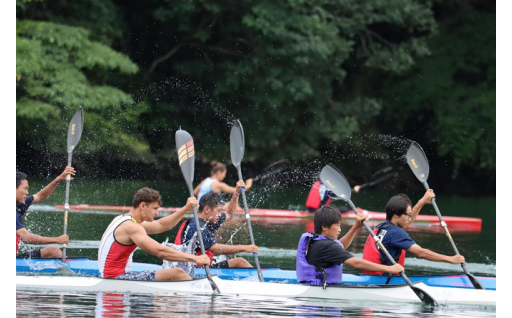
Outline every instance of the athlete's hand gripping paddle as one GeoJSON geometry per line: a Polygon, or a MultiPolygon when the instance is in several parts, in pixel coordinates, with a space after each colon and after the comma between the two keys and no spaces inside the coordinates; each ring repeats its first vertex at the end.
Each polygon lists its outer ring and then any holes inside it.
{"type": "MultiPolygon", "coordinates": [[[[237,168],[239,180],[243,180],[241,168],[241,162],[243,158],[244,154],[245,146],[245,142],[243,128],[239,120],[235,121],[231,130],[230,137],[230,146],[232,163],[237,168]]],[[[252,228],[245,192],[245,188],[242,188],[241,190],[244,206],[245,214],[248,226],[251,242],[252,245],[255,245],[252,228]]],[[[254,258],[257,269],[259,279],[262,283],[264,280],[262,275],[257,253],[253,253],[254,258]]]]}
{"type": "MultiPolygon", "coordinates": [[[[73,151],[77,145],[80,140],[82,133],[83,129],[84,119],[83,109],[81,107],[74,115],[71,120],[69,125],[67,139],[68,166],[72,166],[72,155],[73,151]]],[[[67,234],[68,220],[69,198],[71,175],[69,174],[66,179],[66,186],[64,212],[64,227],[63,234],[66,235],[67,234]]],[[[67,244],[63,245],[62,261],[65,266],[66,263],[66,248],[67,244]]]]}
{"type": "MultiPolygon", "coordinates": [[[[180,129],[176,133],[175,140],[176,138],[176,147],[178,155],[179,164],[190,194],[190,196],[194,196],[193,193],[192,183],[194,178],[195,160],[195,152],[193,138],[188,132],[180,129]]],[[[204,243],[197,211],[197,207],[193,206],[194,219],[196,224],[197,234],[200,244],[202,254],[205,255],[204,243]]],[[[205,269],[206,275],[214,292],[220,295],[220,290],[216,284],[212,279],[209,266],[205,264],[205,269]]]]}
{"type": "MultiPolygon", "coordinates": [[[[320,174],[320,179],[327,187],[327,188],[337,196],[349,204],[353,211],[357,214],[357,208],[351,200],[351,187],[344,176],[336,167],[330,164],[323,168],[320,174]]],[[[409,286],[423,303],[430,305],[437,305],[437,302],[427,293],[423,290],[413,285],[404,272],[400,273],[400,274],[409,286]]],[[[373,232],[366,221],[361,221],[366,229],[372,236],[379,247],[385,254],[388,259],[392,264],[396,264],[395,260],[391,256],[380,240],[373,232]]]]}
{"type": "MultiPolygon", "coordinates": [[[[430,189],[427,181],[429,174],[429,164],[426,156],[423,150],[420,145],[416,142],[412,142],[412,143],[406,155],[408,164],[413,172],[417,178],[424,186],[426,190],[430,189]]],[[[432,198],[431,201],[434,208],[443,228],[444,228],[446,236],[447,236],[456,254],[460,254],[449,231],[447,225],[444,221],[439,209],[436,203],[435,198],[432,198]]],[[[465,263],[461,263],[462,268],[464,272],[472,283],[475,289],[485,289],[483,286],[468,270],[465,263]]]]}

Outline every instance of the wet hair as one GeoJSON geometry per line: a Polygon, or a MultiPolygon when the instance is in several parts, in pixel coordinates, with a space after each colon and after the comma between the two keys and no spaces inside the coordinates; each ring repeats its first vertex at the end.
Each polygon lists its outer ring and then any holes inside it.
{"type": "Polygon", "coordinates": [[[146,187],[141,189],[136,192],[133,198],[133,206],[134,208],[138,208],[142,202],[149,204],[156,202],[157,202],[161,207],[163,203],[160,196],[159,192],[150,188],[146,187]]]}
{"type": "Polygon", "coordinates": [[[18,188],[23,180],[27,180],[28,177],[27,176],[25,173],[18,171],[16,171],[16,188],[18,188]]]}
{"type": "Polygon", "coordinates": [[[323,226],[328,227],[334,224],[341,222],[341,215],[340,211],[336,208],[328,205],[324,205],[317,210],[314,215],[314,228],[315,234],[321,234],[323,226]]]}
{"type": "Polygon", "coordinates": [[[218,205],[223,203],[222,197],[221,195],[211,191],[202,196],[199,202],[199,212],[203,212],[203,209],[207,206],[208,206],[212,209],[213,209],[218,205]]]}
{"type": "Polygon", "coordinates": [[[408,205],[412,207],[412,203],[410,199],[407,195],[403,194],[399,194],[394,196],[387,202],[385,209],[386,213],[386,220],[391,221],[394,214],[395,215],[400,216],[406,213],[408,205]]]}
{"type": "Polygon", "coordinates": [[[212,166],[211,171],[211,175],[215,174],[220,171],[221,172],[225,171],[227,170],[226,165],[220,162],[214,161],[212,162],[211,163],[212,166]]]}

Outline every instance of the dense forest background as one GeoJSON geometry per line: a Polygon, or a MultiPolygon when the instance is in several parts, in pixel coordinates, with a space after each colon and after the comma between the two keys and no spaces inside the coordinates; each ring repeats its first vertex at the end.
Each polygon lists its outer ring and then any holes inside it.
{"type": "MultiPolygon", "coordinates": [[[[403,156],[411,140],[419,141],[428,156],[431,172],[429,181],[437,190],[467,195],[496,193],[496,7],[494,1],[474,0],[421,1],[405,0],[318,0],[314,1],[216,0],[52,0],[17,0],[16,49],[16,118],[17,168],[36,177],[54,176],[66,163],[66,135],[69,121],[79,106],[84,108],[85,124],[82,139],[74,154],[74,164],[81,176],[89,178],[183,180],[177,165],[174,135],[179,126],[191,133],[196,143],[197,179],[207,177],[209,161],[219,160],[229,164],[229,123],[239,118],[245,128],[246,150],[244,161],[245,175],[252,176],[274,160],[287,159],[292,163],[286,181],[297,184],[310,184],[324,164],[331,162],[337,165],[353,183],[361,183],[383,166],[394,166],[400,173],[395,187],[421,187],[405,164],[403,156]]],[[[229,179],[234,180],[235,174],[232,169],[229,179]]]]}

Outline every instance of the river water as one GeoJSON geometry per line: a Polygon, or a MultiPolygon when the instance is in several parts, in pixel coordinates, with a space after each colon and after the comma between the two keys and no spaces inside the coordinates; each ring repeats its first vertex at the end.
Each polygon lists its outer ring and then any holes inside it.
{"type": "MultiPolygon", "coordinates": [[[[440,315],[447,317],[487,317],[496,315],[496,307],[487,308],[476,306],[450,306],[435,308],[427,308],[421,305],[359,302],[339,302],[302,299],[271,299],[248,297],[182,295],[178,296],[159,296],[139,294],[103,294],[22,292],[16,291],[16,311],[18,316],[33,317],[86,317],[90,316],[117,317],[245,316],[250,317],[274,316],[327,317],[356,316],[409,317],[440,315]]],[[[482,232],[471,232],[453,227],[450,230],[459,250],[466,258],[468,268],[472,273],[483,276],[496,276],[496,197],[464,197],[446,196],[437,192],[437,201],[443,215],[478,217],[483,219],[482,232]]],[[[90,180],[72,183],[70,204],[113,205],[130,205],[133,195],[138,188],[148,186],[161,191],[165,206],[182,206],[188,197],[184,184],[147,181],[112,181],[90,180]]],[[[303,232],[312,230],[312,221],[253,217],[252,222],[256,244],[260,247],[259,259],[262,267],[279,267],[283,269],[295,269],[295,250],[300,236],[303,232]]],[[[68,249],[68,256],[85,256],[96,260],[99,241],[105,229],[116,214],[104,211],[70,213],[68,221],[68,232],[71,240],[68,249]]],[[[25,217],[25,224],[30,232],[45,236],[57,236],[62,232],[63,212],[54,208],[55,204],[63,204],[64,189],[61,185],[44,204],[34,206],[25,217]]],[[[251,207],[302,210],[309,189],[303,187],[273,188],[255,188],[248,192],[248,202],[251,207]]],[[[419,245],[444,254],[453,255],[453,250],[440,227],[411,226],[407,230],[419,245]]],[[[410,275],[460,273],[460,266],[426,261],[410,257],[406,261],[406,273],[410,275]]],[[[247,226],[243,217],[223,226],[218,233],[219,242],[229,244],[250,244],[247,226]]],[[[378,192],[369,190],[352,196],[356,205],[371,211],[383,211],[387,201],[394,192],[378,192]]],[[[348,250],[360,258],[367,234],[362,228],[348,250]]],[[[160,260],[141,251],[135,251],[134,261],[161,264],[160,260]]],[[[152,237],[158,241],[174,240],[176,233],[176,229],[152,237]]],[[[41,182],[30,180],[30,187],[35,191],[45,185],[41,182]]],[[[422,197],[422,193],[408,193],[414,203],[422,197]]],[[[432,206],[426,206],[421,213],[435,215],[432,206]]],[[[342,222],[342,235],[350,228],[351,222],[342,222]]],[[[252,262],[252,255],[238,254],[252,262]]],[[[346,266],[345,272],[354,273],[358,272],[346,266]]],[[[336,201],[333,205],[343,205],[341,201],[336,201]]]]}

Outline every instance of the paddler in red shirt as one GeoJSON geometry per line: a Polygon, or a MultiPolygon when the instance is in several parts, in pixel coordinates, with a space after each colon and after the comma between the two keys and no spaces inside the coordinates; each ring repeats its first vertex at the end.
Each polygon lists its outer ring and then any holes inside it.
{"type": "Polygon", "coordinates": [[[206,255],[194,255],[180,252],[170,247],[164,246],[147,235],[165,232],[173,228],[183,217],[186,212],[193,210],[193,206],[198,206],[196,197],[190,197],[185,206],[173,214],[154,222],[154,218],[159,215],[159,207],[163,204],[158,191],[148,188],[143,188],[136,192],[133,199],[133,207],[128,214],[117,216],[108,227],[102,237],[98,253],[98,264],[101,277],[127,280],[156,281],[191,280],[190,275],[180,268],[176,268],[150,271],[131,272],[131,266],[133,253],[137,247],[161,259],[175,262],[192,262],[200,265],[209,264],[211,259],[206,255]]]}

